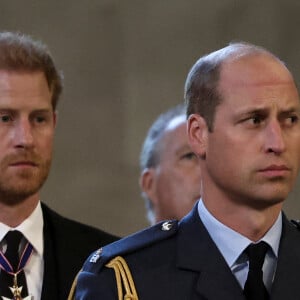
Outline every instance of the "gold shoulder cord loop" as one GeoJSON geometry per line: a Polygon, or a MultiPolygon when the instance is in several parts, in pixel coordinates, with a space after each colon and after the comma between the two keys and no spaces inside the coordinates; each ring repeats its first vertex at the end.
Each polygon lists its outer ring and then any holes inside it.
{"type": "Polygon", "coordinates": [[[115,269],[114,270],[117,284],[118,296],[118,300],[138,300],[138,296],[135,287],[133,279],[130,271],[128,266],[126,262],[122,257],[118,256],[117,256],[109,262],[106,266],[106,267],[115,269]],[[125,294],[123,297],[123,285],[125,290],[125,294]]]}
{"type": "Polygon", "coordinates": [[[79,274],[82,270],[80,270],[77,274],[72,284],[67,300],[74,300],[75,298],[75,292],[77,283],[77,279],[79,274]]]}

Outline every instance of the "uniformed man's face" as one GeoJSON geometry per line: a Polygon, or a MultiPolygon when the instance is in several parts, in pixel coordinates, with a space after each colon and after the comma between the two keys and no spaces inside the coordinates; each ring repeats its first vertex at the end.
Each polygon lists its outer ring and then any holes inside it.
{"type": "Polygon", "coordinates": [[[185,116],[181,116],[172,120],[166,129],[159,146],[160,157],[158,166],[151,170],[152,174],[152,181],[151,190],[149,196],[153,203],[156,216],[156,221],[167,219],[180,219],[190,211],[194,204],[200,198],[200,185],[201,173],[199,164],[199,160],[192,151],[188,142],[186,128],[186,120],[185,116]]]}
{"type": "MultiPolygon", "coordinates": [[[[222,102],[217,108],[212,132],[205,131],[204,144],[196,146],[197,150],[205,159],[205,175],[206,179],[203,183],[203,189],[218,199],[226,199],[239,205],[244,204],[261,208],[282,202],[287,196],[290,191],[298,173],[300,160],[300,111],[298,91],[290,74],[284,66],[269,56],[259,55],[260,56],[245,57],[234,62],[226,63],[222,66],[219,87],[219,91],[222,96],[222,102]]],[[[195,125],[202,118],[192,116],[189,127],[195,125]]]]}
{"type": "Polygon", "coordinates": [[[29,73],[25,72],[9,72],[0,70],[0,201],[10,203],[17,202],[36,193],[44,182],[48,174],[50,166],[52,153],[52,146],[55,123],[55,115],[51,103],[51,96],[44,73],[38,72],[29,73]]]}

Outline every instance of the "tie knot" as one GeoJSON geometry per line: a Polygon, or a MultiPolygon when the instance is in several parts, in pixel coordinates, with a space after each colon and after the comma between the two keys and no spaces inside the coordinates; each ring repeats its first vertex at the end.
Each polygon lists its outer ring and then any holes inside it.
{"type": "Polygon", "coordinates": [[[14,270],[16,269],[19,261],[19,246],[23,235],[20,231],[14,230],[12,231],[10,231],[6,234],[5,239],[7,243],[7,249],[5,253],[5,255],[8,260],[11,264],[14,270]]]}
{"type": "Polygon", "coordinates": [[[263,265],[266,253],[269,247],[269,246],[266,242],[262,241],[256,244],[253,243],[248,246],[245,251],[248,256],[249,260],[249,269],[257,269],[261,270],[263,265]]]}
{"type": "Polygon", "coordinates": [[[13,231],[8,231],[6,235],[5,234],[5,238],[7,242],[7,244],[17,244],[19,245],[21,240],[23,236],[23,235],[20,231],[16,230],[11,230],[13,231]]]}

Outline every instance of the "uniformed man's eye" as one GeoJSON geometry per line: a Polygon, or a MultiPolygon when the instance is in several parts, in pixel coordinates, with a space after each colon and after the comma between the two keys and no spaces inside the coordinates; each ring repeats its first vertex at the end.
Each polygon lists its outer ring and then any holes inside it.
{"type": "Polygon", "coordinates": [[[257,125],[255,124],[260,124],[262,120],[262,118],[258,116],[255,116],[249,119],[249,120],[251,123],[257,125]]]}
{"type": "Polygon", "coordinates": [[[294,113],[296,114],[287,114],[282,117],[281,122],[283,126],[290,127],[298,123],[299,119],[299,118],[298,114],[294,113]]]}
{"type": "Polygon", "coordinates": [[[0,118],[1,122],[6,123],[12,120],[12,117],[9,115],[4,115],[0,116],[0,118]]]}
{"type": "Polygon", "coordinates": [[[297,115],[292,115],[294,116],[290,116],[288,119],[290,120],[290,123],[297,123],[299,119],[297,115]]]}
{"type": "Polygon", "coordinates": [[[241,121],[242,124],[244,124],[251,129],[252,128],[256,128],[262,125],[262,124],[265,120],[266,117],[262,114],[260,114],[254,113],[256,114],[251,114],[243,119],[241,121]]]}

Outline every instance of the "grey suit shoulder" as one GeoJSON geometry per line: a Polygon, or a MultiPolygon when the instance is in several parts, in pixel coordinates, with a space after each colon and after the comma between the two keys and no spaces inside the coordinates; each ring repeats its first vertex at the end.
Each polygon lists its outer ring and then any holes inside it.
{"type": "Polygon", "coordinates": [[[178,227],[178,220],[171,220],[162,222],[143,230],[119,240],[106,246],[99,249],[90,255],[90,256],[86,261],[83,267],[83,271],[93,273],[95,274],[100,272],[103,267],[107,263],[112,259],[117,256],[122,256],[139,251],[155,244],[161,241],[169,238],[176,234],[178,227]]]}

